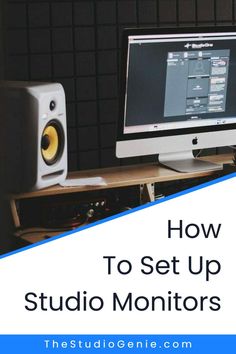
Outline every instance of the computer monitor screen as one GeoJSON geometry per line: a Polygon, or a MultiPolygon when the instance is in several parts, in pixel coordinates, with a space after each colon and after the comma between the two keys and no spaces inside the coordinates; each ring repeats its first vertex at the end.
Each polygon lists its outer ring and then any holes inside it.
{"type": "Polygon", "coordinates": [[[236,144],[236,27],[217,27],[203,28],[156,29],[132,29],[124,31],[123,42],[123,62],[121,84],[120,110],[117,145],[117,157],[138,156],[152,154],[159,154],[159,160],[164,163],[172,160],[172,168],[178,170],[213,169],[210,165],[203,165],[199,160],[193,159],[192,150],[236,144]]]}

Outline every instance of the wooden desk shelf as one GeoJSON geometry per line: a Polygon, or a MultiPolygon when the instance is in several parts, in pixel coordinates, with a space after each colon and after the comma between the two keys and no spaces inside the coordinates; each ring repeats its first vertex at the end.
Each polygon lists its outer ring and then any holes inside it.
{"type": "MultiPolygon", "coordinates": [[[[9,199],[14,226],[18,229],[21,225],[21,222],[18,211],[17,205],[21,200],[61,195],[66,194],[105,190],[124,187],[139,186],[141,195],[141,202],[143,203],[155,200],[154,199],[154,184],[169,181],[178,181],[182,179],[199,178],[213,175],[216,173],[211,171],[205,172],[183,173],[176,172],[159,165],[153,163],[151,164],[142,164],[138,165],[109,168],[89,170],[69,173],[69,178],[77,178],[102,177],[105,181],[107,185],[99,186],[62,187],[58,185],[48,188],[42,190],[25,193],[11,195],[9,199]]],[[[228,164],[232,162],[232,154],[225,154],[223,155],[208,156],[201,159],[217,163],[228,164]]],[[[41,238],[38,236],[37,240],[41,238]]]]}

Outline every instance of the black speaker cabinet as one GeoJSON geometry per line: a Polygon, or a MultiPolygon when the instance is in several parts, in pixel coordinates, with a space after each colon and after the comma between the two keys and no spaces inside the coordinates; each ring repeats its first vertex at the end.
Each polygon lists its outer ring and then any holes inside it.
{"type": "Polygon", "coordinates": [[[54,83],[9,82],[3,81],[0,84],[0,123],[2,131],[2,139],[1,146],[3,158],[3,177],[6,190],[14,192],[21,192],[40,189],[57,184],[65,180],[67,173],[67,144],[66,115],[65,96],[62,84],[54,83]]]}

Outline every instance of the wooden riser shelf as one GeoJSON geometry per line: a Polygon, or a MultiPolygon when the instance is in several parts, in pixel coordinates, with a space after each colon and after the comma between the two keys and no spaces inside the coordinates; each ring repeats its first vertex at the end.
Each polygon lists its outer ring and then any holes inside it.
{"type": "MultiPolygon", "coordinates": [[[[77,178],[102,177],[105,181],[107,185],[99,186],[62,187],[58,185],[48,188],[42,190],[25,193],[10,195],[9,198],[13,222],[16,229],[22,226],[18,209],[19,205],[22,200],[46,197],[62,196],[67,194],[76,193],[78,194],[86,192],[108,190],[125,187],[138,186],[141,197],[141,203],[149,202],[154,200],[154,184],[157,183],[172,181],[180,181],[184,179],[198,178],[216,175],[216,172],[209,171],[205,172],[179,173],[159,165],[153,163],[151,164],[145,164],[91,170],[85,171],[73,172],[69,174],[68,178],[77,178]]],[[[203,160],[224,164],[232,164],[232,154],[224,154],[204,157],[203,160]]],[[[41,234],[32,230],[32,234],[28,234],[22,237],[29,242],[37,242],[45,238],[46,230],[41,234]]],[[[48,236],[53,236],[60,233],[65,232],[65,229],[62,232],[48,233],[48,236]]]]}

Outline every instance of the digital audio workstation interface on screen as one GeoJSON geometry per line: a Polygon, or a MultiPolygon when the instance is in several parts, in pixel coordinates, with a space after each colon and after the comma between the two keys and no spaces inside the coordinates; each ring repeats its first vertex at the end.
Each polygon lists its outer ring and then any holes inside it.
{"type": "Polygon", "coordinates": [[[214,34],[205,38],[187,38],[175,36],[171,38],[150,38],[130,36],[129,40],[127,62],[127,78],[123,134],[150,132],[205,126],[228,124],[236,122],[235,111],[235,100],[233,96],[236,86],[232,78],[236,72],[236,51],[235,36],[223,34],[214,34]]]}
{"type": "Polygon", "coordinates": [[[224,112],[226,103],[227,85],[230,50],[208,50],[206,51],[174,52],[168,52],[166,85],[164,111],[164,116],[170,117],[170,116],[218,112],[224,112]]]}

